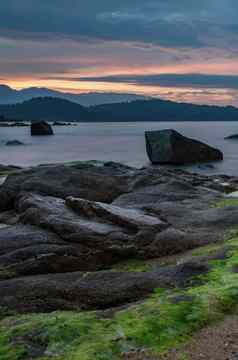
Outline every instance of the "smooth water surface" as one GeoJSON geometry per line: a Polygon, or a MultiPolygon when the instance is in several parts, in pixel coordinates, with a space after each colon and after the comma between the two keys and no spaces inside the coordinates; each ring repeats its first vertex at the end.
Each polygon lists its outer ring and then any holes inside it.
{"type": "Polygon", "coordinates": [[[146,153],[144,135],[145,130],[154,130],[172,128],[179,131],[184,135],[203,141],[218,148],[224,152],[224,162],[215,163],[213,168],[204,166],[193,166],[191,170],[208,173],[218,173],[238,175],[238,140],[224,140],[225,136],[238,132],[238,124],[234,122],[196,122],[192,123],[178,122],[175,123],[171,122],[144,123],[81,123],[76,126],[64,127],[62,126],[54,127],[55,136],[31,137],[29,127],[0,128],[0,164],[8,164],[24,166],[38,165],[44,163],[50,163],[83,160],[92,160],[115,161],[134,166],[140,167],[148,164],[148,159],[146,153]],[[21,140],[26,145],[20,146],[5,146],[7,140],[21,140]]]}

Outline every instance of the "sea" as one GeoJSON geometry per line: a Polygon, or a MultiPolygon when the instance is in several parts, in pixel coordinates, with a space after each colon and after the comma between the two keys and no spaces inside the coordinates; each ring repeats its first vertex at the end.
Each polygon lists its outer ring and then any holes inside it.
{"type": "Polygon", "coordinates": [[[233,134],[238,133],[238,123],[234,122],[152,122],[115,123],[102,122],[100,123],[79,123],[75,126],[58,126],[54,127],[55,136],[44,136],[30,137],[30,127],[0,127],[0,164],[11,165],[16,165],[26,167],[43,164],[93,160],[118,162],[139,168],[150,164],[146,152],[144,132],[148,130],[175,129],[184,135],[207,143],[223,151],[224,155],[224,161],[207,164],[203,164],[183,167],[190,171],[207,174],[221,174],[234,175],[238,176],[238,140],[225,140],[224,137],[233,134]],[[24,145],[12,146],[6,146],[6,141],[18,140],[24,143],[24,145]]]}

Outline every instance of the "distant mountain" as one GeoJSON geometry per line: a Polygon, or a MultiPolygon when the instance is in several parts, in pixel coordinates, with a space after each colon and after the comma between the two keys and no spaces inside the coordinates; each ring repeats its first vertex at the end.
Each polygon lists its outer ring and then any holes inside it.
{"type": "Polygon", "coordinates": [[[32,87],[20,90],[15,90],[5,85],[0,85],[0,104],[14,104],[19,103],[30,100],[33,98],[44,97],[56,97],[75,102],[84,106],[90,106],[94,105],[111,103],[120,102],[125,102],[137,100],[144,100],[147,98],[145,96],[130,94],[104,93],[90,93],[76,94],[61,92],[53,90],[46,88],[42,88],[32,87]]]}
{"type": "Polygon", "coordinates": [[[10,105],[0,105],[0,121],[3,121],[3,117],[6,119],[11,119],[25,121],[43,120],[50,121],[54,121],[105,122],[109,122],[150,121],[238,121],[238,108],[230,106],[225,107],[202,105],[196,105],[184,103],[179,103],[157,99],[153,100],[139,101],[135,101],[124,103],[118,103],[86,107],[67,100],[49,97],[38,98],[27,101],[20,104],[10,105]]]}
{"type": "Polygon", "coordinates": [[[89,111],[88,108],[70,101],[62,99],[49,97],[45,97],[43,98],[37,98],[29,100],[19,104],[11,105],[0,105],[0,120],[2,115],[6,119],[25,121],[43,120],[50,121],[90,121],[92,115],[89,111]]]}

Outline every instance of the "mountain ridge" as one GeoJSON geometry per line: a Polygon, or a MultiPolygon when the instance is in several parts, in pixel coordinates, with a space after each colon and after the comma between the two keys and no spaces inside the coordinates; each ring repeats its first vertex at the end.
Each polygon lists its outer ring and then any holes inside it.
{"type": "Polygon", "coordinates": [[[75,102],[84,106],[89,106],[107,103],[126,101],[132,101],[138,99],[145,99],[150,98],[141,95],[126,93],[123,94],[110,92],[106,93],[95,92],[78,94],[53,90],[49,88],[45,87],[34,87],[24,88],[21,90],[16,90],[5,84],[0,84],[0,105],[21,103],[29,100],[33,98],[44,97],[56,97],[75,102]]]}

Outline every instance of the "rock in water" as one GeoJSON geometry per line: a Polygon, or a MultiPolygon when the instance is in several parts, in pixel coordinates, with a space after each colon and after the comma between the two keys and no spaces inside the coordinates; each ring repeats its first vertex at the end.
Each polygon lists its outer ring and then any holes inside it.
{"type": "Polygon", "coordinates": [[[6,142],[6,146],[14,146],[23,145],[25,144],[18,140],[11,140],[6,142]]]}
{"type": "Polygon", "coordinates": [[[238,134],[233,134],[231,135],[230,135],[224,138],[226,140],[231,140],[229,139],[233,140],[231,139],[238,140],[238,134]]]}
{"type": "Polygon", "coordinates": [[[48,123],[44,121],[39,121],[41,122],[32,122],[31,125],[31,135],[34,136],[50,135],[54,135],[52,128],[48,123]]]}
{"type": "Polygon", "coordinates": [[[192,163],[207,162],[212,161],[223,160],[223,153],[219,150],[212,147],[199,141],[185,137],[176,131],[171,129],[156,131],[149,131],[145,133],[147,154],[148,154],[150,161],[154,164],[183,164],[192,163]]]}

